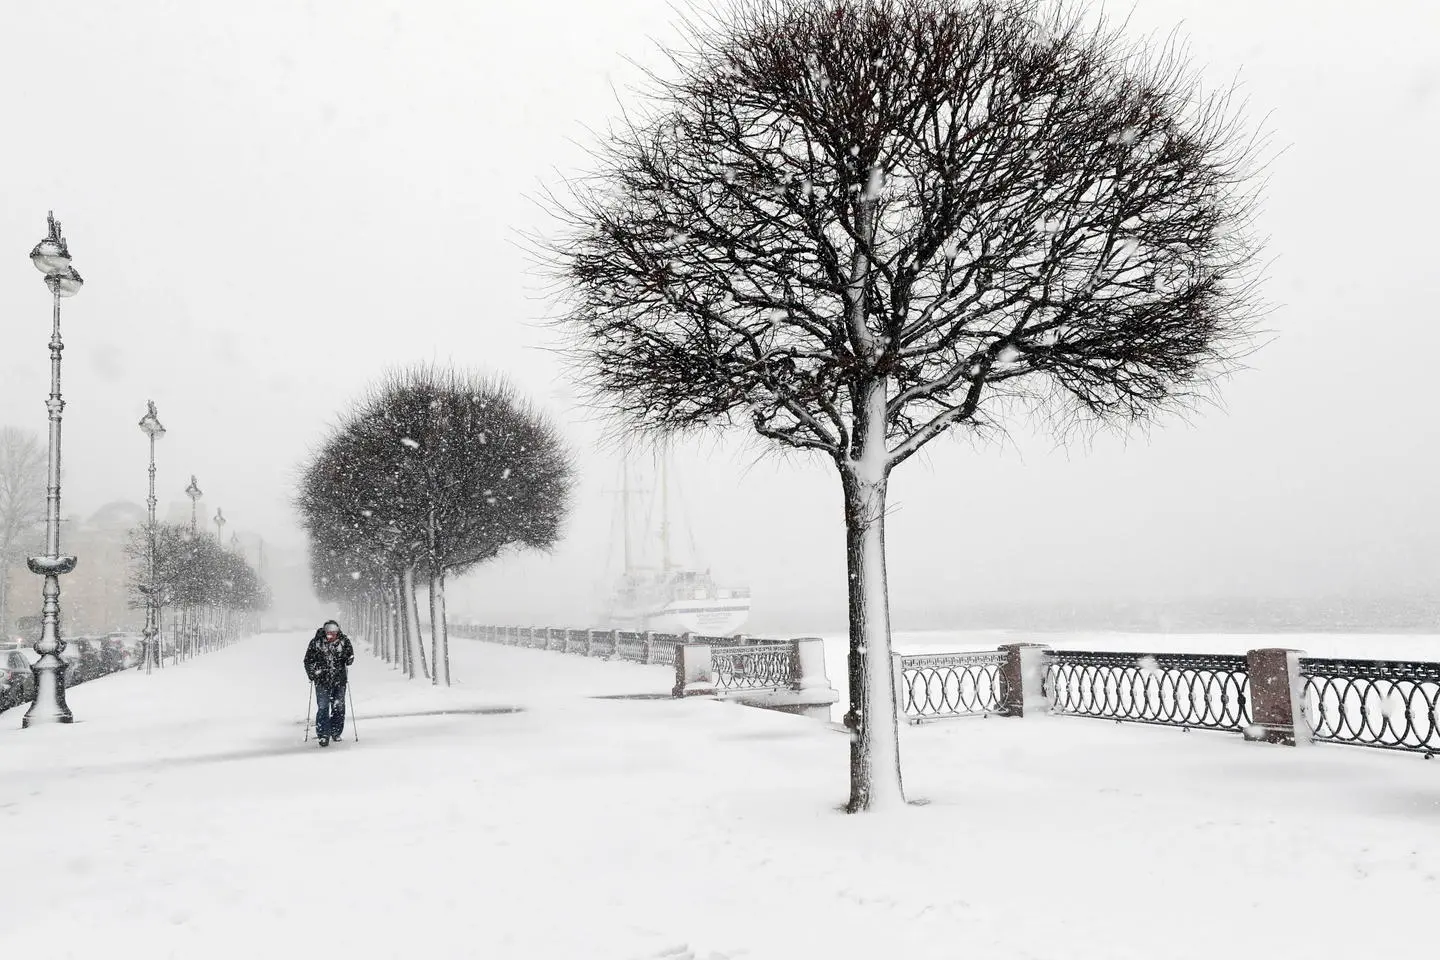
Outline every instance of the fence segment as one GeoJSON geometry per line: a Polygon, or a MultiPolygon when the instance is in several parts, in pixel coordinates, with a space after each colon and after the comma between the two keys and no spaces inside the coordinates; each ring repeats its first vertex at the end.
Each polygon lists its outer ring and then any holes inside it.
{"type": "Polygon", "coordinates": [[[1440,702],[1440,663],[1424,661],[1357,660],[1321,658],[1300,658],[1299,665],[1307,718],[1316,741],[1420,752],[1428,757],[1440,751],[1440,721],[1436,720],[1440,702]]]}
{"type": "Polygon", "coordinates": [[[786,689],[791,685],[795,644],[781,642],[716,648],[711,646],[711,660],[715,686],[721,693],[748,690],[786,689]]]}
{"type": "Polygon", "coordinates": [[[1250,724],[1248,661],[1245,656],[1200,654],[1142,654],[1057,650],[1048,653],[1043,684],[1053,713],[1205,729],[1239,731],[1250,724]]]}
{"type": "Polygon", "coordinates": [[[1000,650],[899,657],[899,708],[903,716],[915,723],[936,720],[1001,713],[1007,695],[1002,673],[1006,655],[1000,650]]]}

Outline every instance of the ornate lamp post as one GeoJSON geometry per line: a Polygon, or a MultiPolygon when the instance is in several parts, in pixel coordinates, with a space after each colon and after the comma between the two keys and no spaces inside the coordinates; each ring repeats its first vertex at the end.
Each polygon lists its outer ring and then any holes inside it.
{"type": "Polygon", "coordinates": [[[48,217],[49,233],[30,253],[31,260],[44,275],[53,299],[53,328],[49,346],[51,361],[51,392],[47,404],[49,420],[48,467],[46,506],[46,550],[43,556],[27,558],[29,570],[44,577],[41,636],[33,646],[40,658],[32,667],[36,682],[34,699],[22,722],[23,727],[45,723],[67,723],[74,720],[64,696],[64,665],[58,655],[66,646],[60,635],[59,577],[74,570],[77,558],[60,555],[61,422],[64,405],[61,393],[61,299],[77,294],[84,282],[72,266],[67,244],[52,211],[48,217]]]}
{"type": "Polygon", "coordinates": [[[221,509],[217,507],[217,511],[213,521],[217,527],[217,541],[223,548],[223,529],[226,523],[226,520],[221,509]]]}
{"type": "Polygon", "coordinates": [[[190,483],[184,492],[189,496],[192,501],[192,514],[191,533],[193,537],[198,534],[198,501],[203,495],[199,487],[195,476],[192,475],[190,483]]]}
{"type": "MultiPolygon", "coordinates": [[[[198,501],[203,495],[198,485],[195,475],[192,475],[189,484],[184,492],[192,501],[192,520],[190,530],[192,542],[198,535],[198,501]]],[[[186,631],[186,637],[182,639],[182,645],[187,645],[193,653],[194,639],[198,629],[196,622],[196,610],[187,604],[186,613],[187,626],[186,631]]]]}
{"type": "Polygon", "coordinates": [[[155,458],[155,441],[164,436],[165,430],[158,420],[155,404],[149,400],[146,416],[139,422],[139,426],[149,439],[149,493],[147,498],[148,514],[147,539],[147,562],[148,570],[147,585],[144,590],[146,597],[146,621],[143,635],[146,674],[150,674],[156,657],[156,637],[159,632],[159,611],[155,595],[156,589],[155,546],[156,505],[155,482],[156,473],[155,458]]]}

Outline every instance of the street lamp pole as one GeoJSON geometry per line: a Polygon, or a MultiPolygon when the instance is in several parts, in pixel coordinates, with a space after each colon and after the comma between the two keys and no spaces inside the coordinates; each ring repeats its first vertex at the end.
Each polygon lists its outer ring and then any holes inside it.
{"type": "Polygon", "coordinates": [[[48,463],[46,506],[46,550],[43,556],[26,558],[31,572],[44,576],[41,635],[33,646],[40,659],[31,667],[35,680],[34,700],[22,720],[23,727],[47,723],[68,723],[74,721],[65,699],[65,666],[58,655],[66,648],[60,633],[59,577],[72,571],[76,563],[76,557],[60,556],[61,426],[64,404],[61,393],[61,299],[77,294],[84,281],[72,266],[66,242],[52,211],[49,215],[49,234],[31,252],[32,263],[43,273],[53,299],[53,327],[49,348],[51,359],[51,392],[47,404],[49,423],[48,463]]]}
{"type": "MultiPolygon", "coordinates": [[[[203,494],[193,473],[185,492],[192,501],[192,520],[190,530],[192,543],[198,538],[198,502],[203,494]]],[[[198,631],[196,620],[196,612],[193,606],[187,605],[187,637],[182,640],[182,644],[188,645],[193,653],[194,639],[198,631]]]]}
{"type": "Polygon", "coordinates": [[[147,560],[148,572],[146,593],[146,622],[143,635],[144,645],[145,669],[148,676],[152,671],[152,666],[156,658],[156,638],[159,631],[159,611],[155,593],[157,589],[156,582],[155,550],[156,546],[156,484],[155,441],[165,435],[165,430],[158,419],[155,403],[149,401],[146,416],[139,422],[139,426],[149,439],[149,477],[147,542],[147,560]]]}
{"type": "Polygon", "coordinates": [[[217,527],[217,541],[223,548],[223,530],[226,523],[226,520],[221,509],[217,507],[217,511],[213,521],[217,527]]]}
{"type": "Polygon", "coordinates": [[[191,532],[192,536],[198,535],[198,501],[203,495],[199,487],[195,476],[192,475],[189,485],[185,491],[192,501],[192,515],[191,532]]]}

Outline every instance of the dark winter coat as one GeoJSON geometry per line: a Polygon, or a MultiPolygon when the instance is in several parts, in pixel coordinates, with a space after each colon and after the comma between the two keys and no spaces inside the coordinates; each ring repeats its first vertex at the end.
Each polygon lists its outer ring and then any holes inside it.
{"type": "Polygon", "coordinates": [[[354,663],[354,651],[351,642],[342,631],[333,643],[326,640],[323,628],[318,630],[308,646],[304,658],[304,668],[311,682],[333,687],[345,684],[348,679],[347,667],[354,663]]]}

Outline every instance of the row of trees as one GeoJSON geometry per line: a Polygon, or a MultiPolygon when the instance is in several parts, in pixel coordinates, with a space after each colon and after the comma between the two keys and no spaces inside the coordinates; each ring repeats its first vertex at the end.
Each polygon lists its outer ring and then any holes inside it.
{"type": "Polygon", "coordinates": [[[425,366],[390,373],[344,415],[304,469],[295,501],[309,535],[312,576],[320,598],[347,605],[372,639],[372,649],[399,664],[410,677],[427,676],[437,685],[450,683],[445,580],[516,547],[547,549],[555,542],[569,502],[574,468],[553,426],[525,402],[503,378],[425,366]],[[431,644],[428,660],[422,643],[417,581],[428,583],[431,644]]]}
{"type": "Polygon", "coordinates": [[[45,515],[46,451],[37,433],[10,426],[0,427],[0,635],[9,630],[10,616],[9,570],[27,556],[38,553],[43,545],[42,523],[45,515]]]}
{"type": "Polygon", "coordinates": [[[1039,413],[1064,426],[1141,424],[1200,397],[1248,348],[1255,318],[1258,242],[1250,232],[1257,168],[1255,146],[1225,89],[1208,95],[1171,44],[1152,51],[1080,9],[1043,0],[742,0],[692,26],[693,48],[674,53],[645,104],[632,104],[595,156],[595,170],[554,203],[565,231],[539,244],[553,266],[578,367],[597,404],[631,428],[669,434],[741,423],[778,447],[818,454],[835,464],[842,496],[849,588],[851,795],[852,811],[903,802],[891,654],[884,534],[889,473],[943,434],[1002,429],[1013,415],[1039,413]]]}
{"type": "MultiPolygon", "coordinates": [[[[217,537],[191,531],[188,525],[157,524],[154,531],[155,569],[153,596],[160,612],[174,607],[178,631],[188,643],[197,643],[202,631],[230,637],[237,622],[248,622],[271,605],[270,589],[240,552],[225,548],[217,537]]],[[[125,555],[130,562],[130,607],[144,608],[151,583],[149,572],[149,531],[144,526],[131,529],[125,555]]]]}

